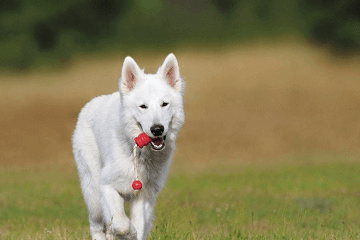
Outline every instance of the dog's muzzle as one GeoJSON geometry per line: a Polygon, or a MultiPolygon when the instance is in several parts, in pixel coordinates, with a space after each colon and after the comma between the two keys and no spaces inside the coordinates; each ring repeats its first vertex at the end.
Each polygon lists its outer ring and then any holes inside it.
{"type": "Polygon", "coordinates": [[[159,151],[164,149],[165,147],[165,142],[166,136],[164,136],[162,137],[152,138],[151,146],[154,150],[159,151]]]}

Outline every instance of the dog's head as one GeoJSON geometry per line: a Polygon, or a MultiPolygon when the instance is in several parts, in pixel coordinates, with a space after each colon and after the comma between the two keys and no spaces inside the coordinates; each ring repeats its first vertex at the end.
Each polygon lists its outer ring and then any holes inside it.
{"type": "Polygon", "coordinates": [[[174,140],[184,121],[183,98],[185,87],[185,83],[181,77],[177,60],[173,54],[169,54],[166,58],[163,64],[159,69],[156,74],[145,74],[131,57],[126,57],[123,65],[121,78],[119,82],[119,88],[122,104],[124,117],[126,125],[135,136],[140,132],[144,132],[154,140],[150,144],[154,150],[162,150],[165,145],[165,141],[167,137],[174,140]]]}

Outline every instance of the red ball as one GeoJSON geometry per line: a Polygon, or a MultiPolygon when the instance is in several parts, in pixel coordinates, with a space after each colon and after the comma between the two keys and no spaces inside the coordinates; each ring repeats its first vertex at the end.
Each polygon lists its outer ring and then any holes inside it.
{"type": "Polygon", "coordinates": [[[133,189],[136,190],[141,190],[142,189],[142,185],[141,181],[137,180],[135,180],[132,185],[133,189]]]}
{"type": "Polygon", "coordinates": [[[141,148],[142,148],[150,143],[153,140],[145,133],[140,133],[142,134],[138,134],[140,135],[134,139],[137,145],[141,148]]]}

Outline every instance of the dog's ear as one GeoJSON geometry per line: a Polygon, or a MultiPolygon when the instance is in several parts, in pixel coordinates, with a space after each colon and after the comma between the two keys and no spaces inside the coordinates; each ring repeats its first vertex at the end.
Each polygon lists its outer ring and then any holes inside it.
{"type": "Polygon", "coordinates": [[[127,56],[124,61],[122,70],[120,83],[119,85],[120,91],[124,94],[126,94],[130,92],[135,86],[140,76],[141,71],[134,59],[129,56],[127,56]]]}
{"type": "Polygon", "coordinates": [[[179,67],[177,60],[174,54],[170,53],[166,58],[160,70],[162,75],[169,85],[179,92],[182,91],[183,83],[182,79],[181,79],[179,67]]]}

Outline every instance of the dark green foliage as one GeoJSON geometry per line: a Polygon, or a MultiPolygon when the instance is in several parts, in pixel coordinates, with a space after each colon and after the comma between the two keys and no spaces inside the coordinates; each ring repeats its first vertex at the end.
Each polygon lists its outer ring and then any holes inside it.
{"type": "Polygon", "coordinates": [[[121,18],[121,16],[125,14],[129,4],[128,0],[117,1],[115,0],[92,0],[90,1],[86,1],[80,2],[70,7],[63,12],[58,12],[46,19],[44,19],[36,23],[33,28],[33,35],[39,49],[40,50],[50,50],[56,47],[58,42],[59,32],[66,30],[72,30],[89,38],[96,37],[98,35],[109,35],[113,27],[111,23],[117,18],[121,18]]]}
{"type": "Polygon", "coordinates": [[[219,12],[226,16],[234,10],[235,6],[239,1],[237,0],[212,0],[211,2],[216,8],[219,12]]]}
{"type": "Polygon", "coordinates": [[[2,12],[15,11],[19,9],[21,5],[20,2],[20,0],[1,0],[0,3],[0,13],[2,12]]]}
{"type": "Polygon", "coordinates": [[[62,1],[50,0],[46,1],[26,0],[1,0],[0,5],[0,49],[1,53],[0,66],[12,69],[19,69],[23,70],[35,65],[66,62],[74,54],[84,52],[124,50],[144,48],[171,49],[179,44],[186,44],[206,46],[220,46],[228,42],[238,42],[251,41],[256,38],[269,38],[293,35],[330,49],[335,53],[347,54],[358,49],[360,44],[360,17],[359,13],[360,5],[358,1],[354,0],[329,1],[321,0],[312,1],[308,0],[254,1],[237,0],[185,1],[176,0],[166,1],[160,0],[149,2],[142,0],[66,0],[62,1]]]}
{"type": "Polygon", "coordinates": [[[313,1],[306,0],[302,6],[303,15],[307,18],[308,25],[309,27],[308,34],[312,42],[330,48],[335,54],[347,54],[359,50],[360,44],[360,5],[359,1],[353,0],[331,1],[325,1],[321,0],[313,1]]]}

